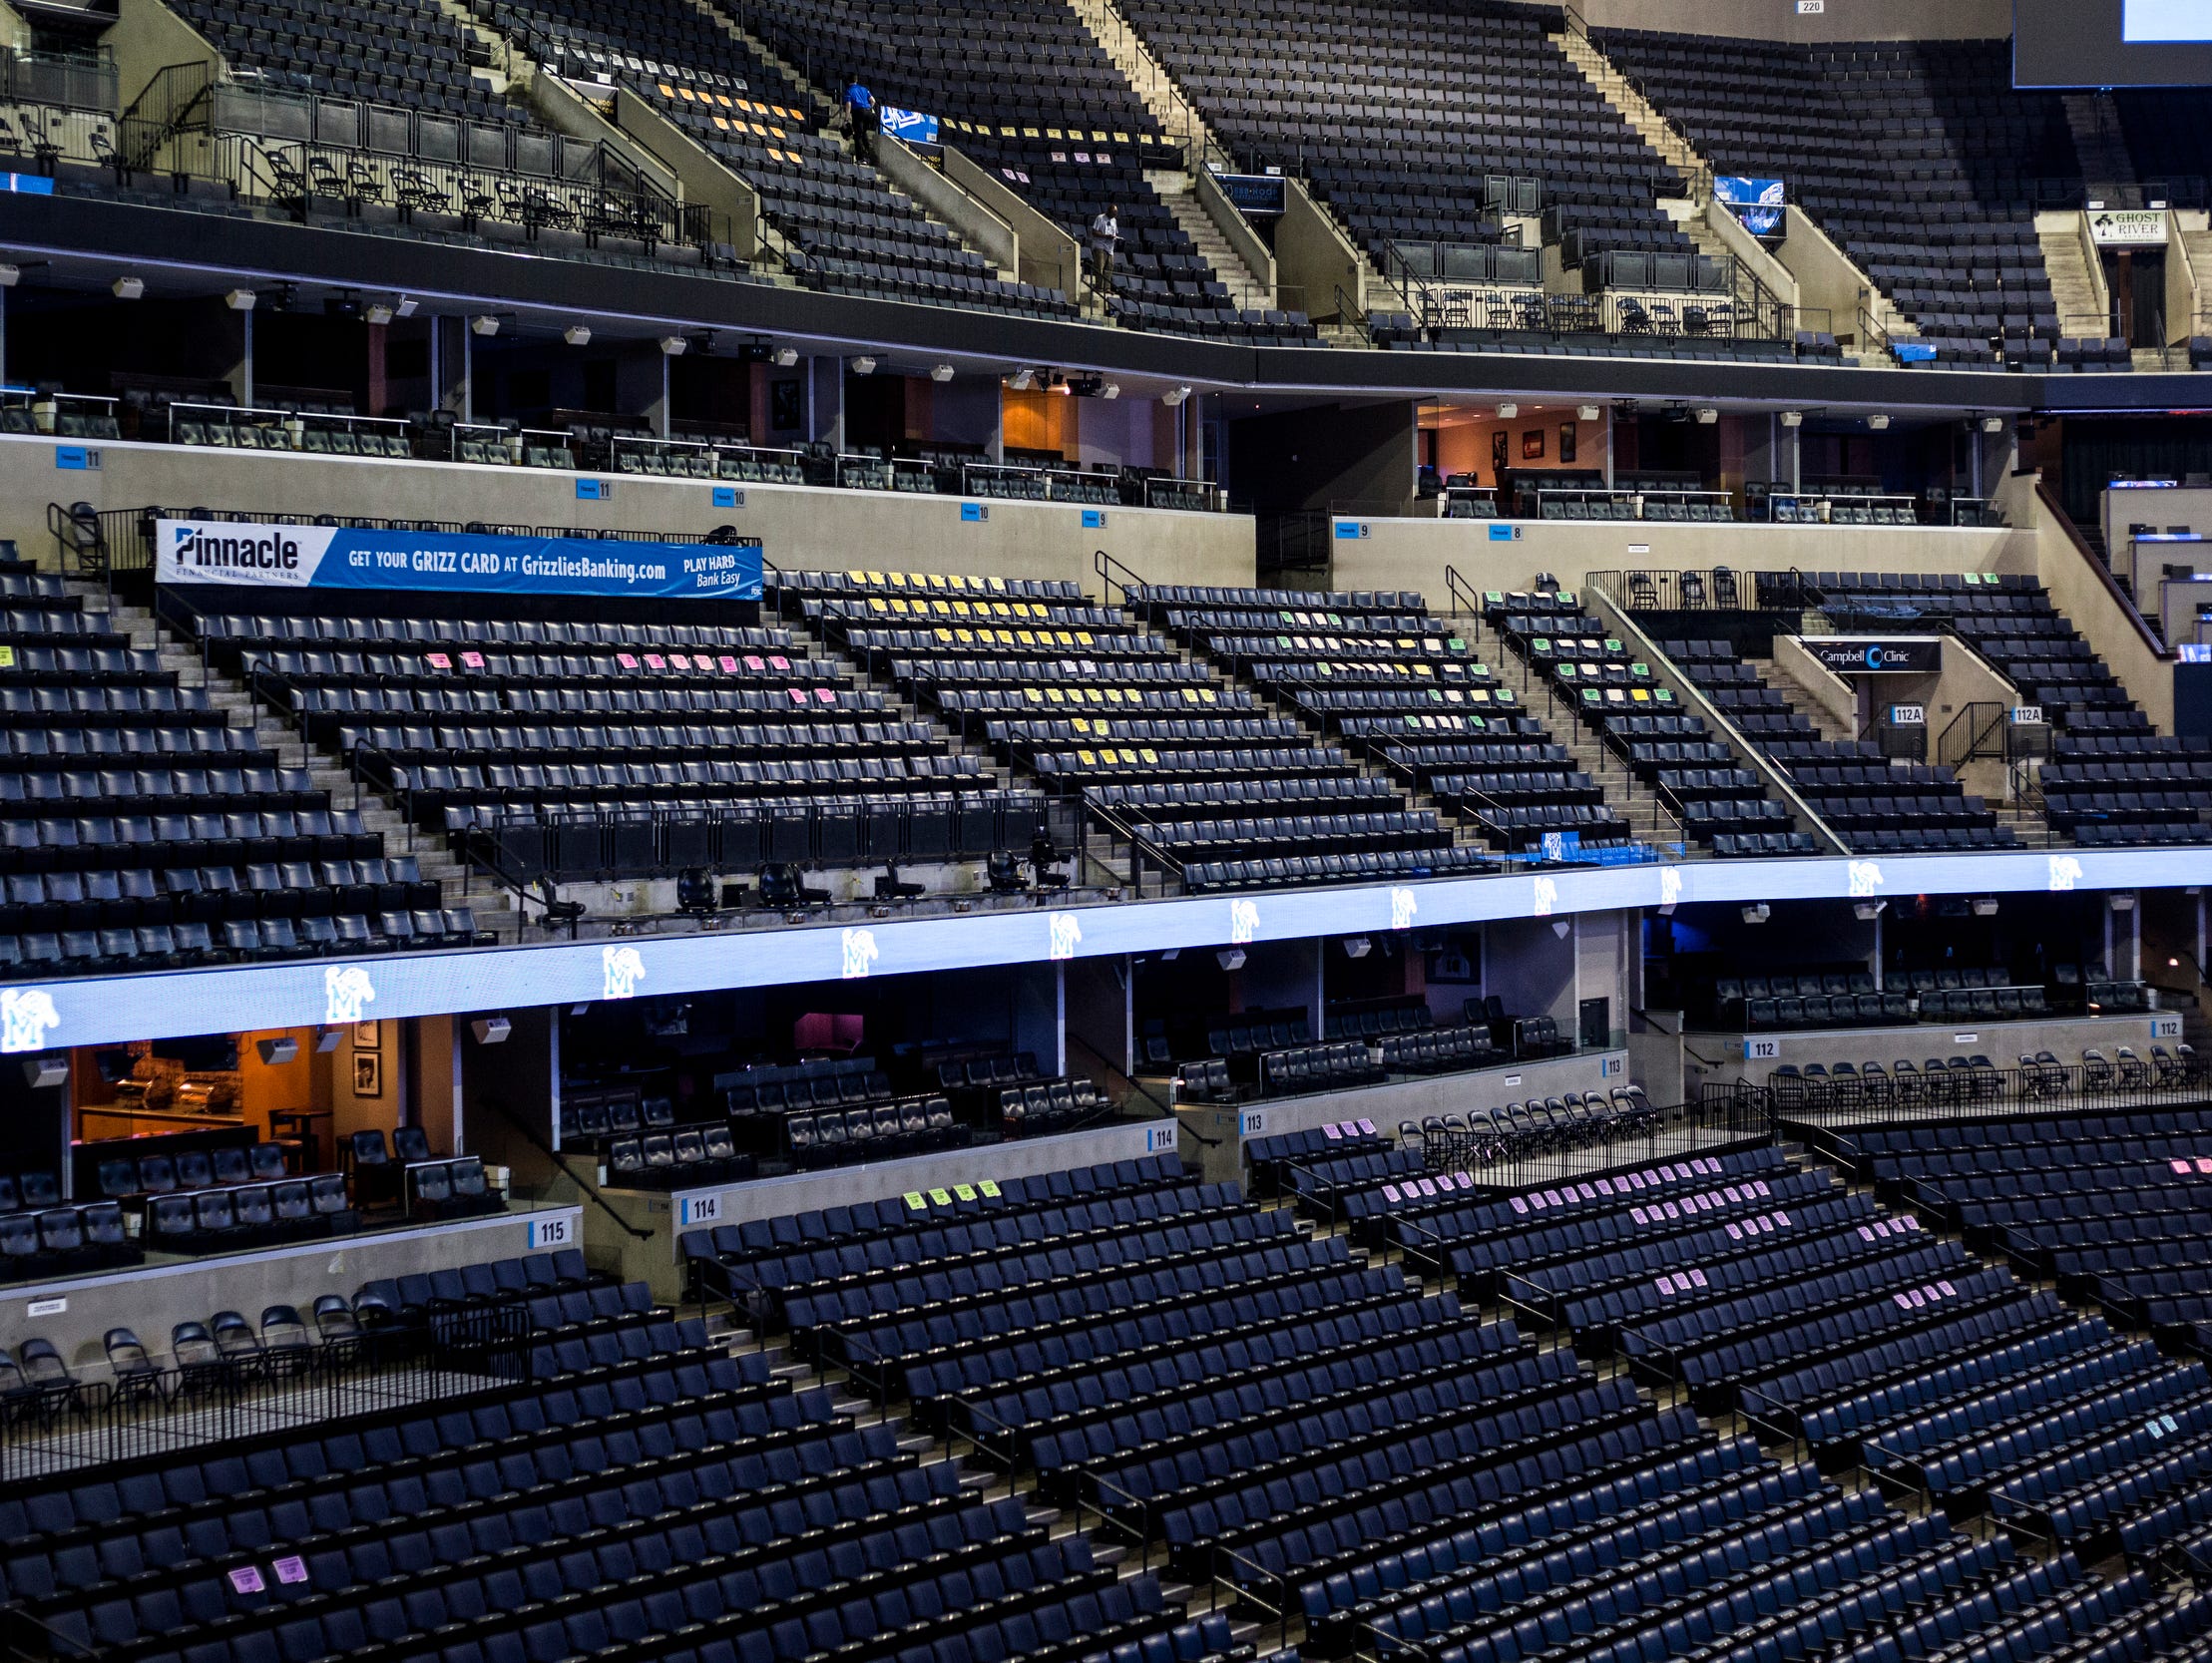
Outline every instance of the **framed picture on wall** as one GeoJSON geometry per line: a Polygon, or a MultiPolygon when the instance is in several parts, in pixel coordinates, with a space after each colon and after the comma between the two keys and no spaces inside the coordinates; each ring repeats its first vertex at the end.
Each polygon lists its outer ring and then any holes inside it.
{"type": "Polygon", "coordinates": [[[370,1019],[354,1023],[353,1043],[356,1050],[380,1050],[380,1020],[370,1019]]]}
{"type": "Polygon", "coordinates": [[[1560,424],[1558,439],[1558,459],[1561,464],[1573,464],[1577,459],[1577,428],[1575,422],[1567,421],[1560,424]]]}
{"type": "Polygon", "coordinates": [[[352,1090],[355,1097],[374,1099],[383,1096],[381,1056],[379,1051],[357,1049],[353,1054],[352,1090]]]}
{"type": "Polygon", "coordinates": [[[1494,431],[1492,435],[1491,456],[1494,478],[1508,469],[1510,458],[1510,435],[1505,429],[1501,428],[1494,431]]]}
{"type": "Polygon", "coordinates": [[[1525,430],[1521,438],[1521,456],[1524,461],[1544,460],[1547,453],[1547,435],[1544,429],[1525,430]]]}

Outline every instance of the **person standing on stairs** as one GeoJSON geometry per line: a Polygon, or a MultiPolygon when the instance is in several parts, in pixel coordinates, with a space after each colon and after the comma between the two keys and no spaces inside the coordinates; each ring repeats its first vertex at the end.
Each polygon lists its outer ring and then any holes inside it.
{"type": "Polygon", "coordinates": [[[843,100],[848,131],[857,159],[871,167],[876,162],[875,137],[880,127],[880,113],[870,90],[856,78],[847,87],[843,100]]]}
{"type": "Polygon", "coordinates": [[[1094,286],[1103,298],[1109,297],[1114,261],[1120,236],[1118,225],[1118,204],[1109,202],[1090,224],[1091,257],[1094,286]]]}

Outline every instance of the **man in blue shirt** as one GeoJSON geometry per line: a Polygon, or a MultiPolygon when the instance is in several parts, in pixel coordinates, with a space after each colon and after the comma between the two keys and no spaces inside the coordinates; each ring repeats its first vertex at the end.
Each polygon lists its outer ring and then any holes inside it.
{"type": "Polygon", "coordinates": [[[872,166],[875,160],[875,136],[880,127],[880,115],[870,90],[856,79],[849,85],[844,95],[844,106],[854,151],[860,160],[872,166]]]}

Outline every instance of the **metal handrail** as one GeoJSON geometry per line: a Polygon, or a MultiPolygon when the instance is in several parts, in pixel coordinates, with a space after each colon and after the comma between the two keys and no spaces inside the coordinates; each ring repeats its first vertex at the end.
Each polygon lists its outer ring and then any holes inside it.
{"type": "Polygon", "coordinates": [[[1955,767],[1967,761],[1991,758],[2008,758],[2006,706],[1994,701],[1974,701],[1965,705],[1938,737],[1937,760],[1941,765],[1955,767]]]}
{"type": "Polygon", "coordinates": [[[1094,571],[1102,583],[1102,600],[1109,593],[1103,587],[1119,581],[1124,591],[1122,604],[1126,605],[1126,591],[1130,588],[1147,588],[1149,582],[1133,569],[1101,548],[1094,553],[1094,571]]]}
{"type": "MultiPolygon", "coordinates": [[[[1691,677],[1676,674],[1676,697],[1729,741],[1738,754],[1770,790],[1776,792],[1832,854],[1849,853],[1848,846],[1799,793],[1789,776],[1758,747],[1752,744],[1691,677]]],[[[1607,574],[1589,574],[1585,593],[1597,600],[1626,639],[1643,650],[1647,663],[1671,663],[1637,624],[1624,603],[1611,594],[1603,581],[1607,574]]]]}
{"type": "Polygon", "coordinates": [[[492,1095],[486,1099],[487,1104],[577,1185],[581,1194],[595,1204],[631,1239],[641,1241],[652,1240],[658,1232],[636,1227],[615,1210],[600,1191],[572,1168],[562,1153],[555,1149],[507,1105],[503,1097],[492,1095]]]}

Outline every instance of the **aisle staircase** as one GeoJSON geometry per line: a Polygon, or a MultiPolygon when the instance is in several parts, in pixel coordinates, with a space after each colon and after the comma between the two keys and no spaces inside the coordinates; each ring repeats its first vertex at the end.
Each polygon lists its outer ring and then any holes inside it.
{"type": "Polygon", "coordinates": [[[278,767],[307,770],[313,788],[327,792],[332,809],[357,809],[364,830],[381,836],[388,856],[413,856],[424,879],[439,884],[442,908],[472,908],[478,930],[493,932],[504,946],[519,940],[521,920],[497,892],[480,883],[472,888],[468,872],[440,835],[419,833],[382,795],[362,788],[340,758],[308,743],[296,729],[265,708],[240,679],[204,662],[198,649],[163,626],[148,609],[116,601],[110,605],[105,585],[72,583],[68,589],[92,609],[106,604],[113,630],[128,635],[133,649],[157,651],[161,668],[176,674],[181,687],[205,687],[210,703],[227,712],[228,726],[253,728],[257,744],[276,755],[278,767]]]}
{"type": "Polygon", "coordinates": [[[1156,170],[1148,171],[1145,178],[1218,278],[1230,291],[1232,302],[1241,310],[1273,309],[1276,298],[1270,286],[1245,262],[1198,201],[1193,178],[1184,174],[1156,170]]]}

